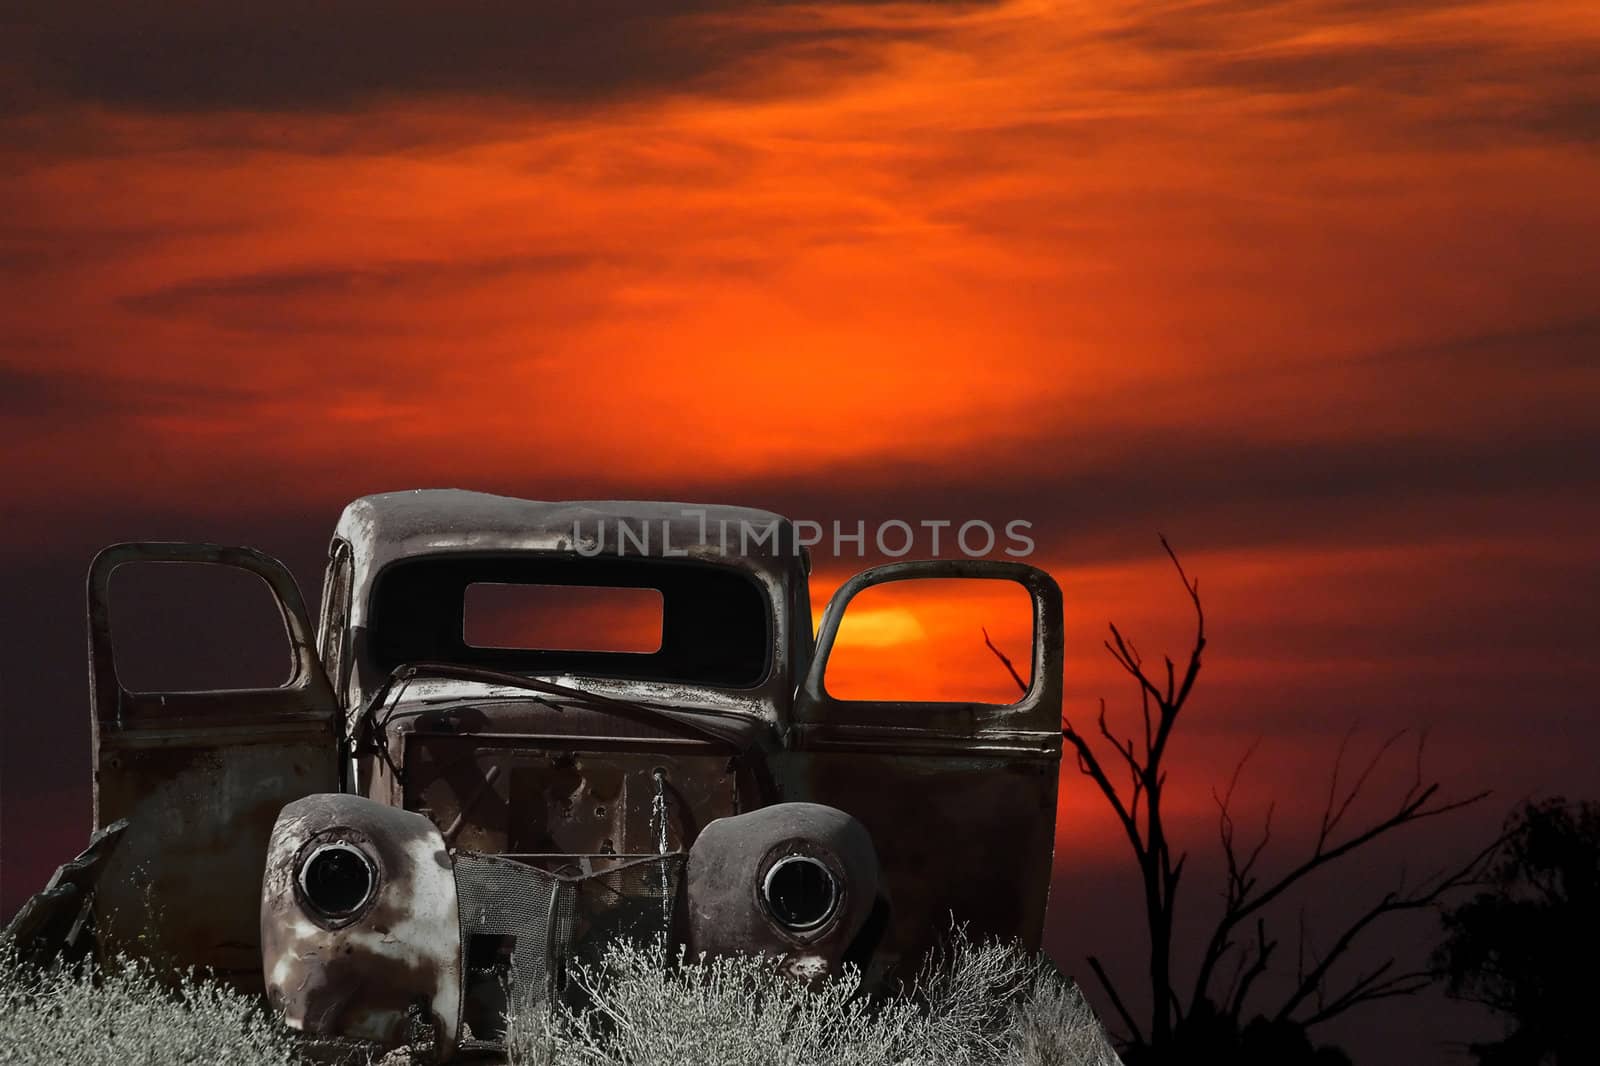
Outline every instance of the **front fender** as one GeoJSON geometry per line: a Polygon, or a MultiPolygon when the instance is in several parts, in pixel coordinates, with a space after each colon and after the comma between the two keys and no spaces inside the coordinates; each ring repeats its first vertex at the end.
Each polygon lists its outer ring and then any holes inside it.
{"type": "Polygon", "coordinates": [[[837,971],[880,900],[879,862],[869,833],[857,819],[835,807],[791,801],[712,821],[704,828],[690,850],[687,870],[688,948],[695,954],[757,953],[779,956],[786,971],[806,978],[837,971]],[[796,861],[812,863],[832,881],[831,906],[824,907],[810,924],[785,923],[772,904],[769,889],[776,869],[796,861]]]}
{"type": "Polygon", "coordinates": [[[261,900],[262,964],[269,1001],[291,1027],[319,1036],[373,1041],[390,1048],[408,1041],[414,1021],[432,1024],[440,1054],[449,1056],[459,1040],[462,999],[462,957],[457,892],[450,855],[441,836],[428,818],[352,795],[324,794],[301,799],[284,807],[270,837],[261,900]],[[317,908],[306,887],[307,863],[330,848],[365,857],[371,888],[356,906],[333,914],[317,908]]]}

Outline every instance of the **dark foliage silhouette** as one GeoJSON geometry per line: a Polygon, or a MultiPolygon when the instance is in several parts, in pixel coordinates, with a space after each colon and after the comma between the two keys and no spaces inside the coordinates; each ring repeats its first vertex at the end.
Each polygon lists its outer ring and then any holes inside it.
{"type": "Polygon", "coordinates": [[[1594,966],[1600,954],[1600,803],[1574,804],[1557,798],[1523,804],[1508,818],[1506,837],[1488,869],[1488,888],[1443,915],[1445,938],[1433,959],[1450,995],[1487,1006],[1507,1022],[1503,1039],[1470,1046],[1482,1066],[1563,1066],[1600,1061],[1600,1038],[1596,1037],[1592,1014],[1600,997],[1600,978],[1594,966]]]}

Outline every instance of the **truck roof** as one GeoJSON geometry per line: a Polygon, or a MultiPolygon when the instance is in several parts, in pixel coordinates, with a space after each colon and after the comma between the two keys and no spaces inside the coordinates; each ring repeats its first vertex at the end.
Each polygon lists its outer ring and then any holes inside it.
{"type": "Polygon", "coordinates": [[[541,552],[634,557],[682,557],[737,566],[773,578],[804,566],[790,521],[770,511],[739,506],[655,501],[537,501],[457,489],[427,489],[368,495],[347,504],[336,527],[336,536],[350,542],[355,559],[357,587],[364,586],[392,561],[419,556],[463,552],[541,552]],[[619,523],[628,526],[629,536],[619,536],[619,523]]]}
{"type": "MultiPolygon", "coordinates": [[[[790,589],[804,586],[809,559],[797,550],[794,524],[772,512],[744,507],[651,501],[535,501],[455,489],[432,489],[363,496],[346,506],[336,527],[336,537],[349,543],[352,568],[347,624],[359,629],[371,625],[372,595],[380,575],[393,563],[427,557],[538,553],[572,559],[580,568],[591,554],[597,564],[616,557],[662,559],[662,565],[697,562],[740,570],[755,582],[778,609],[767,692],[745,695],[750,711],[770,718],[772,693],[790,684],[786,667],[790,640],[784,608],[790,589]],[[627,522],[633,536],[618,540],[618,522],[627,522]]],[[[809,635],[809,618],[801,622],[809,635]]]]}

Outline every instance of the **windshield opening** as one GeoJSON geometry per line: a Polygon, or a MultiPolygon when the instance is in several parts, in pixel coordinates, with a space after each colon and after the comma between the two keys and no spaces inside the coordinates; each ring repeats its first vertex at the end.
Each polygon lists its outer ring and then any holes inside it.
{"type": "Polygon", "coordinates": [[[570,674],[744,688],[762,684],[770,669],[770,606],[760,585],[736,569],[658,559],[460,556],[415,558],[393,564],[380,575],[372,596],[368,640],[375,665],[384,673],[410,662],[435,661],[463,664],[521,674],[570,674]]]}

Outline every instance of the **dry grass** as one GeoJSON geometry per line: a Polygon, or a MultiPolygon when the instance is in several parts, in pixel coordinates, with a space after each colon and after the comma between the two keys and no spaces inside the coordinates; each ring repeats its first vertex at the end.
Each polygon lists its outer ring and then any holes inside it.
{"type": "MultiPolygon", "coordinates": [[[[1005,945],[971,943],[958,934],[947,951],[928,965],[908,996],[876,1003],[858,995],[859,978],[853,972],[809,986],[780,974],[769,958],[740,957],[662,965],[662,949],[622,943],[612,948],[601,965],[571,975],[579,1006],[555,1005],[512,1020],[506,1049],[512,1066],[1118,1066],[1102,1030],[1078,990],[1046,964],[1005,945]]],[[[131,962],[105,972],[62,971],[28,975],[15,966],[0,943],[0,1066],[155,1066],[173,1063],[233,1066],[302,1066],[295,1035],[266,1015],[257,1001],[193,976],[166,984],[146,965],[131,962]]]]}
{"type": "Polygon", "coordinates": [[[148,965],[128,962],[93,975],[85,970],[58,970],[32,974],[21,971],[4,944],[0,942],[0,1066],[166,1066],[170,1064],[224,1064],[228,1066],[294,1066],[297,1062],[292,1033],[265,1013],[258,1001],[238,994],[214,982],[187,976],[174,985],[163,983],[148,965]]]}
{"type": "Polygon", "coordinates": [[[661,949],[628,944],[614,947],[599,967],[580,970],[572,976],[583,1009],[557,1005],[513,1020],[506,1041],[512,1066],[995,1066],[1117,1066],[1118,1060],[1079,990],[1051,968],[1002,943],[973,944],[958,932],[948,949],[930,963],[907,996],[874,1004],[857,995],[860,975],[851,973],[810,986],[780,974],[771,959],[740,957],[699,961],[680,958],[675,966],[663,967],[661,949]]]}

